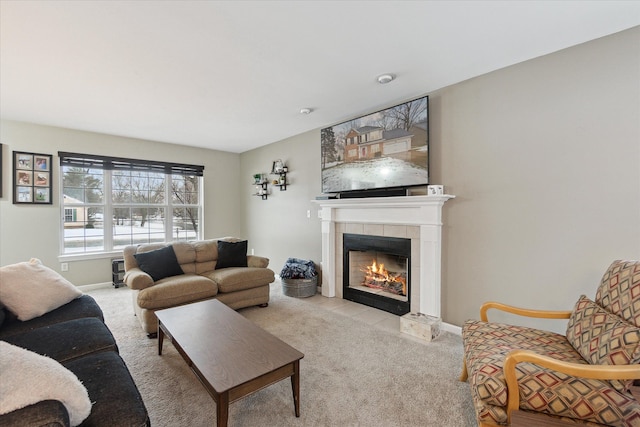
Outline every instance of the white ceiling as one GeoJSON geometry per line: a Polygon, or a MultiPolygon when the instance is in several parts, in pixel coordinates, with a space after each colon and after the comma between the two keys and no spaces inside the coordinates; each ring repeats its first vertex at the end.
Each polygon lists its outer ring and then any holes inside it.
{"type": "Polygon", "coordinates": [[[229,151],[238,153],[400,103],[469,78],[632,27],[640,24],[640,1],[8,1],[0,0],[0,113],[2,118],[229,151]],[[392,72],[398,79],[386,85],[377,84],[376,76],[392,72]],[[300,115],[300,108],[313,108],[312,114],[300,115]]]}

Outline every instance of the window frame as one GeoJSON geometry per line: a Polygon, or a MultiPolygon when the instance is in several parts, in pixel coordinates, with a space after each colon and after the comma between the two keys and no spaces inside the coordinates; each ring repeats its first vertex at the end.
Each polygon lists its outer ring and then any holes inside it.
{"type": "MultiPolygon", "coordinates": [[[[108,258],[122,255],[122,248],[114,248],[115,233],[113,213],[116,208],[137,209],[160,208],[164,213],[164,242],[180,240],[174,236],[174,210],[181,208],[197,208],[197,228],[196,235],[193,239],[200,240],[204,234],[204,181],[203,174],[204,166],[191,165],[109,157],[75,153],[59,152],[60,162],[59,180],[60,184],[60,220],[59,253],[58,259],[62,261],[108,258]],[[125,170],[158,173],[163,174],[164,188],[164,201],[159,204],[142,203],[130,201],[126,203],[114,202],[112,189],[113,179],[113,172],[125,170]],[[102,208],[103,214],[103,244],[101,250],[87,251],[86,245],[80,252],[65,252],[65,225],[67,217],[66,210],[71,209],[81,209],[90,207],[102,208]],[[64,203],[64,171],[65,167],[80,167],[84,169],[102,169],[102,190],[104,194],[101,202],[88,202],[84,200],[80,203],[64,203]],[[175,204],[171,185],[174,180],[182,176],[197,177],[197,204],[175,204]]],[[[133,232],[131,236],[133,241],[133,232]]],[[[128,244],[137,244],[132,242],[128,244]]]]}

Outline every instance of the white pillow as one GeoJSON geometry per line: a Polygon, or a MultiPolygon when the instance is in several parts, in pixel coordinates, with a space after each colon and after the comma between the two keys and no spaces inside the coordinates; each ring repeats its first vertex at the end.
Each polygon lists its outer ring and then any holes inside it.
{"type": "Polygon", "coordinates": [[[80,290],[63,277],[53,270],[43,265],[39,259],[33,258],[29,261],[0,267],[0,301],[22,321],[26,321],[38,317],[63,305],[82,295],[80,290]]]}
{"type": "Polygon", "coordinates": [[[0,372],[2,372],[2,381],[0,381],[0,414],[5,414],[10,412],[44,400],[57,400],[63,403],[69,414],[71,426],[77,426],[90,415],[91,405],[87,390],[73,373],[54,360],[10,344],[0,340],[0,372]]]}

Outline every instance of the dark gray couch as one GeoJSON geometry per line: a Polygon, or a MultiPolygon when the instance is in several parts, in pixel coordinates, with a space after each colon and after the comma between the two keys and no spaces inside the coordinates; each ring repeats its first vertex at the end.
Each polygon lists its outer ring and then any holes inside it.
{"type": "MultiPolygon", "coordinates": [[[[19,321],[5,307],[0,308],[0,340],[52,358],[74,373],[87,389],[90,400],[93,404],[89,417],[82,422],[82,427],[151,426],[145,405],[128,369],[120,355],[113,335],[104,322],[102,310],[91,296],[84,295],[44,315],[25,322],[19,321]]],[[[60,401],[46,400],[0,416],[0,426],[69,426],[69,415],[60,401]]]]}

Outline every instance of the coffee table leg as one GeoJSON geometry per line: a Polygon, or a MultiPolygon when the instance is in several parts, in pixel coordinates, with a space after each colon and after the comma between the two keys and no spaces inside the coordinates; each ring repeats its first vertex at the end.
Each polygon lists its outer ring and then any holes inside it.
{"type": "Polygon", "coordinates": [[[217,423],[217,427],[227,427],[228,422],[229,400],[229,392],[225,392],[218,395],[216,401],[216,409],[217,423]]]}
{"type": "Polygon", "coordinates": [[[164,336],[164,332],[161,326],[160,321],[158,321],[158,355],[162,355],[162,351],[164,336]]]}
{"type": "Polygon", "coordinates": [[[300,417],[300,393],[299,388],[300,384],[299,365],[299,360],[294,362],[294,372],[292,376],[291,375],[291,380],[293,395],[295,409],[295,413],[296,417],[300,417]]]}

